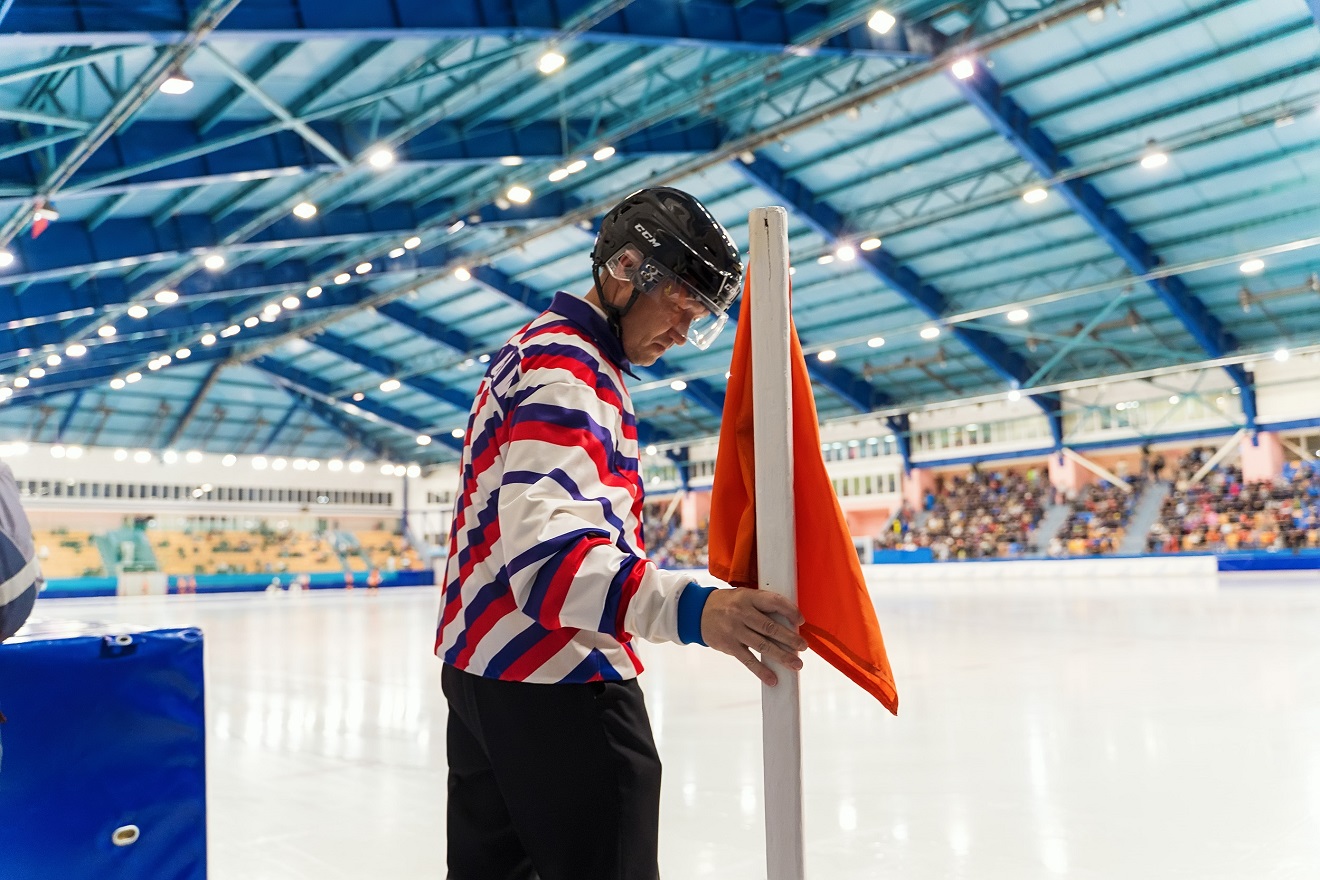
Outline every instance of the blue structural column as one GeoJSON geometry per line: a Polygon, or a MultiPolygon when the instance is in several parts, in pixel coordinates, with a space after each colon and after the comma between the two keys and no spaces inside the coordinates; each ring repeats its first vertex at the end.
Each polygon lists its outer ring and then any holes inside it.
{"type": "Polygon", "coordinates": [[[1320,26],[1320,0],[1306,0],[1307,3],[1313,18],[1316,22],[1317,26],[1320,26]]]}
{"type": "Polygon", "coordinates": [[[269,452],[280,435],[288,425],[295,414],[302,409],[301,403],[295,399],[291,403],[283,416],[280,420],[273,428],[262,445],[259,450],[259,454],[265,454],[269,452]]]}
{"type": "Polygon", "coordinates": [[[473,398],[471,394],[456,389],[445,383],[425,375],[407,375],[408,369],[403,365],[330,332],[323,332],[309,338],[311,343],[357,365],[389,378],[398,377],[401,384],[466,414],[472,406],[473,398]]]}
{"type": "MultiPolygon", "coordinates": [[[[794,211],[795,215],[833,245],[849,243],[847,222],[843,215],[763,154],[757,153],[750,162],[735,161],[731,164],[755,185],[779,198],[794,211]]],[[[945,295],[884,250],[862,251],[857,260],[867,271],[913,306],[934,320],[939,321],[948,310],[945,295]]],[[[1030,363],[996,336],[985,331],[956,325],[949,328],[951,334],[983,362],[1012,385],[1017,386],[1025,382],[1035,371],[1030,363]]],[[[1057,443],[1061,440],[1060,400],[1057,394],[1031,395],[1049,420],[1057,443]]],[[[857,406],[861,401],[849,395],[846,389],[843,398],[857,406]]],[[[872,403],[859,409],[868,411],[880,404],[872,403]]]]}
{"type": "Polygon", "coordinates": [[[78,390],[73,397],[67,406],[65,413],[59,425],[56,437],[56,443],[63,443],[65,435],[72,422],[78,410],[84,394],[84,390],[78,390]]]}
{"type": "Polygon", "coordinates": [[[666,457],[674,464],[681,489],[686,492],[690,487],[689,469],[690,465],[690,455],[688,447],[666,450],[666,457]]]}
{"type": "MultiPolygon", "coordinates": [[[[975,62],[973,75],[965,79],[950,76],[957,89],[1043,178],[1050,179],[1074,167],[1072,162],[1014,99],[1007,95],[985,66],[975,62]]],[[[1144,275],[1158,268],[1162,263],[1149,244],[1092,184],[1083,179],[1073,178],[1052,185],[1067,205],[1117,254],[1135,275],[1144,275]]],[[[1206,354],[1213,358],[1223,357],[1237,348],[1237,341],[1179,276],[1151,279],[1146,282],[1206,354]]],[[[1241,402],[1249,427],[1255,428],[1256,404],[1253,378],[1243,366],[1234,364],[1224,368],[1240,391],[1241,402]]],[[[1313,6],[1320,0],[1309,0],[1313,6]]]]}

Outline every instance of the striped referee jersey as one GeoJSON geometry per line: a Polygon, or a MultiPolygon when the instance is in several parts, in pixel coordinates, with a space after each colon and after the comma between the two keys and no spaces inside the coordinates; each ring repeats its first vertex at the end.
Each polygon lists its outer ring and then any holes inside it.
{"type": "Polygon", "coordinates": [[[560,291],[548,309],[515,334],[491,360],[469,417],[434,651],[445,663],[486,678],[539,683],[575,683],[635,677],[643,668],[631,644],[635,636],[649,641],[700,642],[700,617],[709,589],[692,584],[684,574],[659,570],[645,557],[641,517],[643,499],[636,417],[622,376],[628,369],[623,350],[601,310],[582,299],[560,291]]]}

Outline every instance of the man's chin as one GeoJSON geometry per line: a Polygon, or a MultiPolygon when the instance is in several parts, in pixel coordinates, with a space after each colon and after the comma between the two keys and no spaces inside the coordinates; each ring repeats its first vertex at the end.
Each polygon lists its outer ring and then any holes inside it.
{"type": "Polygon", "coordinates": [[[654,364],[661,356],[662,352],[658,352],[652,348],[648,349],[638,357],[630,359],[631,364],[635,366],[648,367],[654,364]]]}

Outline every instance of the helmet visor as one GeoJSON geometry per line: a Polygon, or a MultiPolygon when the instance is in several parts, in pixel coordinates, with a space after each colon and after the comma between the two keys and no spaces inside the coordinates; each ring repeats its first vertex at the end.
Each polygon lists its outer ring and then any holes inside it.
{"type": "Polygon", "coordinates": [[[728,320],[726,313],[713,302],[711,297],[696,289],[652,258],[643,258],[636,248],[630,246],[621,250],[606,263],[607,269],[613,277],[630,283],[640,292],[646,295],[668,310],[675,325],[683,329],[686,340],[702,351],[707,349],[722,331],[728,320]]]}

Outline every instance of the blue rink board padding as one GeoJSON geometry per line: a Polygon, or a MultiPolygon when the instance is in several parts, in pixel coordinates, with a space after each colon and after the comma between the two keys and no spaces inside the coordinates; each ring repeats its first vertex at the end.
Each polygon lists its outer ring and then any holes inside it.
{"type": "MultiPolygon", "coordinates": [[[[268,589],[274,577],[279,577],[282,585],[287,586],[292,574],[281,573],[277,574],[230,574],[197,576],[197,593],[228,592],[254,592],[268,589]]],[[[40,598],[65,598],[114,596],[117,590],[116,578],[73,578],[48,580],[40,598]]],[[[382,587],[433,585],[436,581],[431,570],[410,571],[382,572],[382,587]]],[[[317,573],[310,575],[312,589],[332,589],[345,587],[343,573],[317,573]]],[[[365,589],[366,572],[355,572],[355,589],[365,589]]],[[[170,593],[175,593],[176,576],[169,576],[170,593]]],[[[6,880],[1,873],[0,880],[6,880]]]]}
{"type": "MultiPolygon", "coordinates": [[[[1320,570],[1320,551],[1304,550],[1296,552],[1283,550],[1279,551],[1246,551],[1219,554],[1197,553],[1157,554],[1058,557],[1055,561],[1085,561],[1099,559],[1167,559],[1194,556],[1215,555],[1218,570],[1223,572],[1278,571],[1299,571],[1320,570]]],[[[932,552],[925,547],[914,550],[873,550],[873,564],[910,564],[933,563],[932,552]]],[[[1027,557],[976,559],[966,561],[983,563],[988,562],[1007,563],[1017,561],[1039,561],[1047,557],[1027,557]]],[[[961,560],[950,560],[947,564],[958,564],[961,560]]]]}
{"type": "Polygon", "coordinates": [[[0,644],[0,710],[8,719],[0,729],[0,880],[83,880],[203,880],[206,876],[206,835],[203,676],[203,643],[200,629],[183,629],[125,633],[129,644],[115,644],[115,636],[97,628],[96,634],[37,638],[0,644]],[[111,841],[116,830],[132,824],[140,830],[137,842],[119,847],[111,841]]]}

